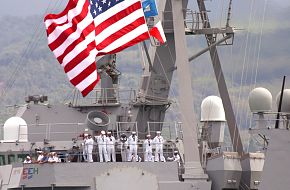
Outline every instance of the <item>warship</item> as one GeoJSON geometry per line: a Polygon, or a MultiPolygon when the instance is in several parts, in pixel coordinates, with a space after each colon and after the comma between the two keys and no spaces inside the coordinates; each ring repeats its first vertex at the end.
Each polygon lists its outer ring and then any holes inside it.
{"type": "MultiPolygon", "coordinates": [[[[233,45],[235,30],[230,24],[232,0],[228,0],[227,19],[224,27],[212,28],[204,0],[197,0],[197,11],[188,9],[188,0],[158,0],[158,9],[167,41],[167,45],[161,45],[151,39],[149,43],[142,43],[142,49],[146,58],[139,89],[121,89],[119,85],[121,72],[117,68],[117,55],[107,55],[97,60],[97,67],[101,77],[101,85],[84,98],[75,90],[71,100],[64,104],[51,105],[48,96],[42,95],[31,95],[25,98],[25,104],[19,107],[16,114],[1,125],[2,139],[0,145],[0,190],[36,189],[85,190],[139,189],[144,190],[173,190],[178,189],[207,190],[262,189],[260,190],[286,189],[290,188],[289,175],[289,135],[290,91],[282,86],[281,94],[277,96],[278,111],[272,111],[272,94],[266,89],[261,87],[253,89],[249,95],[249,104],[253,115],[249,133],[258,135],[264,141],[264,146],[256,152],[247,152],[243,145],[221,65],[217,48],[223,45],[233,45]],[[208,96],[201,102],[201,119],[195,118],[191,79],[190,62],[206,52],[209,52],[220,96],[208,96]],[[110,131],[117,140],[115,144],[116,162],[99,162],[98,144],[94,141],[93,162],[87,162],[83,157],[84,143],[84,134],[99,135],[101,131],[110,131]],[[149,133],[153,138],[159,130],[164,138],[163,151],[166,161],[160,162],[152,161],[144,162],[144,141],[149,133]],[[179,106],[181,117],[180,121],[165,121],[167,110],[174,102],[169,97],[175,71],[178,88],[179,106]],[[138,162],[124,160],[122,153],[129,150],[121,148],[122,138],[127,138],[135,131],[139,139],[137,153],[140,158],[138,162]],[[208,47],[189,57],[187,49],[186,37],[191,35],[204,35],[208,47]],[[61,163],[24,163],[26,159],[36,160],[40,152],[48,153],[53,152],[58,155],[61,163]],[[228,127],[232,148],[223,147],[225,129],[228,127]],[[181,159],[175,162],[171,159],[177,151],[181,159]]],[[[155,20],[147,19],[149,27],[155,20]]],[[[153,145],[153,152],[157,149],[153,145]]]]}

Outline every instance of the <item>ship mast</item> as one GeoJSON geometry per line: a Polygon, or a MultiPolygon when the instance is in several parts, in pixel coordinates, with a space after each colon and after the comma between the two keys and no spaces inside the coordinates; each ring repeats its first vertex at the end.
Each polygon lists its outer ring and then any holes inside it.
{"type": "Polygon", "coordinates": [[[230,0],[227,22],[225,29],[216,29],[211,27],[207,12],[205,5],[204,0],[197,0],[198,5],[203,25],[203,29],[200,30],[205,36],[209,48],[208,48],[212,62],[213,67],[218,86],[219,91],[223,104],[231,138],[233,146],[233,151],[243,155],[243,147],[237,124],[232,105],[229,95],[223,72],[221,66],[219,57],[218,52],[216,46],[220,43],[216,43],[217,35],[219,34],[224,36],[220,42],[226,41],[229,38],[233,38],[234,34],[233,28],[229,26],[230,14],[231,6],[231,2],[230,0]]]}

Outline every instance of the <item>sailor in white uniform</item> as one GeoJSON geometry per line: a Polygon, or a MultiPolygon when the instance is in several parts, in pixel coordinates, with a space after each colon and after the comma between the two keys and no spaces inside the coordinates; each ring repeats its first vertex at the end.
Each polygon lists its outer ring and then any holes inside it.
{"type": "Polygon", "coordinates": [[[87,159],[89,159],[86,161],[90,162],[93,162],[92,154],[93,150],[94,140],[93,140],[91,135],[88,135],[88,139],[85,141],[85,145],[87,148],[87,155],[88,155],[87,159]]]}
{"type": "Polygon", "coordinates": [[[86,142],[88,138],[88,134],[86,133],[84,133],[82,146],[83,152],[83,158],[86,163],[88,160],[88,148],[86,142]]]}
{"type": "Polygon", "coordinates": [[[31,157],[29,156],[27,156],[23,163],[32,163],[31,157]]]}
{"type": "Polygon", "coordinates": [[[101,131],[101,133],[98,137],[97,135],[97,141],[98,145],[99,153],[100,162],[103,162],[104,161],[103,159],[103,155],[105,160],[105,162],[109,162],[108,161],[107,146],[106,148],[107,144],[107,141],[105,133],[105,131],[101,131]]]}
{"type": "Polygon", "coordinates": [[[128,139],[129,149],[128,161],[134,161],[136,162],[138,158],[137,152],[138,146],[137,141],[138,143],[138,138],[135,131],[134,130],[128,139]]]}
{"type": "Polygon", "coordinates": [[[116,139],[115,141],[114,135],[113,137],[110,131],[108,131],[107,134],[108,135],[107,138],[107,147],[108,157],[108,161],[116,162],[115,146],[116,139]]]}
{"type": "Polygon", "coordinates": [[[152,142],[151,136],[149,133],[146,137],[148,138],[144,141],[143,146],[145,150],[144,153],[144,160],[145,162],[152,161],[152,150],[153,140],[152,142]]]}
{"type": "Polygon", "coordinates": [[[153,141],[155,145],[156,150],[155,151],[155,160],[156,162],[160,161],[165,162],[165,159],[163,155],[163,146],[164,140],[162,136],[161,137],[161,133],[162,132],[158,131],[155,133],[157,134],[156,137],[154,137],[153,141]]]}

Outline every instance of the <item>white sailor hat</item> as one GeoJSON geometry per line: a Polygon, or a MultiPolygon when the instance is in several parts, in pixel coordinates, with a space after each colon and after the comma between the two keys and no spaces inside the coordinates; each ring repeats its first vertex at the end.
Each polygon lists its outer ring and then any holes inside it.
{"type": "Polygon", "coordinates": [[[27,159],[31,159],[31,157],[29,156],[26,157],[27,159]]]}
{"type": "Polygon", "coordinates": [[[87,132],[86,134],[85,132],[84,136],[88,136],[87,132]]]}
{"type": "Polygon", "coordinates": [[[158,134],[162,133],[160,131],[156,131],[157,135],[158,134]]]}
{"type": "Polygon", "coordinates": [[[107,134],[111,134],[111,131],[108,131],[107,134]]]}
{"type": "Polygon", "coordinates": [[[151,137],[151,135],[149,134],[146,135],[147,137],[151,137]]]}
{"type": "Polygon", "coordinates": [[[102,129],[101,134],[105,135],[105,130],[104,132],[102,129]]]}
{"type": "Polygon", "coordinates": [[[136,134],[136,132],[134,131],[132,131],[132,134],[136,134]]]}
{"type": "Polygon", "coordinates": [[[176,151],[175,149],[174,153],[178,153],[177,149],[176,151]]]}

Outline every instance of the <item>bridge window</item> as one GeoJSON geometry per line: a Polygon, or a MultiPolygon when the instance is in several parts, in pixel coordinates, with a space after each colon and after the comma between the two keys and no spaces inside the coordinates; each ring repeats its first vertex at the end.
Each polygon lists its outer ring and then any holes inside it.
{"type": "Polygon", "coordinates": [[[13,154],[9,155],[8,156],[8,164],[11,164],[16,162],[15,155],[13,154]]]}
{"type": "Polygon", "coordinates": [[[18,154],[17,158],[18,156],[18,162],[21,162],[22,163],[25,159],[27,155],[28,154],[18,154]]]}
{"type": "Polygon", "coordinates": [[[6,164],[5,161],[5,156],[4,155],[0,155],[0,165],[5,165],[6,164]]]}

